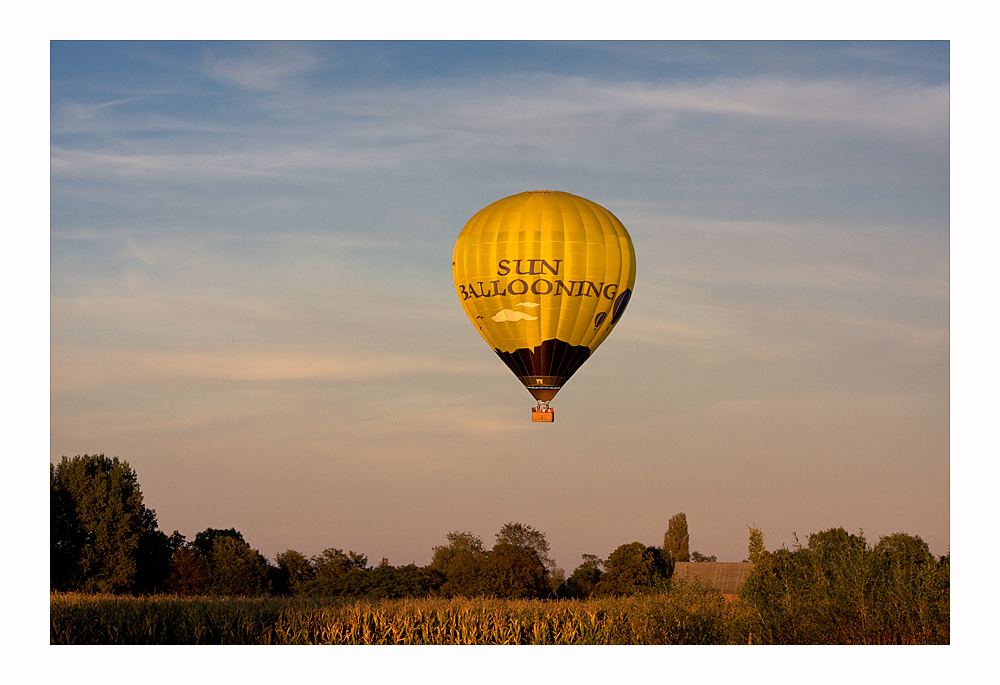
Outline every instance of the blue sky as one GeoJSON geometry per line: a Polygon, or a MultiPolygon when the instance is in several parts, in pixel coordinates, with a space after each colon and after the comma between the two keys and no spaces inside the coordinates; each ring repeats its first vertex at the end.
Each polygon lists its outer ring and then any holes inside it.
{"type": "Polygon", "coordinates": [[[373,561],[425,564],[450,530],[471,530],[490,544],[503,522],[520,521],[546,532],[557,564],[570,573],[585,552],[605,557],[621,543],[661,544],[670,516],[686,511],[693,549],[737,562],[746,556],[747,525],[762,527],[769,550],[834,525],[877,538],[900,531],[923,536],[935,554],[949,553],[950,68],[947,42],[803,42],[52,43],[51,54],[51,459],[98,451],[130,461],[162,529],[192,536],[208,527],[235,527],[269,558],[289,547],[310,555],[332,546],[364,552],[373,561]],[[624,222],[637,249],[634,298],[616,331],[556,398],[556,424],[530,424],[531,397],[477,335],[455,297],[448,261],[458,233],[476,211],[499,198],[530,189],[566,190],[604,205],[624,222]]]}

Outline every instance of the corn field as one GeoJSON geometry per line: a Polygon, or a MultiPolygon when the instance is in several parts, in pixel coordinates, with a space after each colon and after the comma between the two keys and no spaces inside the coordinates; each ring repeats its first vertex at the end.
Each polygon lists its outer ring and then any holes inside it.
{"type": "Polygon", "coordinates": [[[861,555],[858,561],[810,566],[816,559],[806,554],[793,569],[794,554],[771,554],[742,586],[738,600],[728,602],[718,590],[683,580],[673,581],[668,591],[655,594],[573,600],[534,600],[417,598],[372,600],[305,597],[185,597],[173,595],[143,596],[51,593],[50,598],[50,643],[55,644],[129,644],[522,645],[811,644],[948,644],[950,640],[949,563],[928,563],[913,571],[883,565],[875,555],[861,555]]]}
{"type": "Polygon", "coordinates": [[[721,594],[710,592],[686,593],[683,597],[666,595],[585,600],[411,599],[387,600],[373,602],[292,598],[195,598],[172,596],[131,597],[107,595],[55,594],[51,595],[51,644],[170,644],[493,645],[699,644],[724,643],[727,605],[721,594]]]}

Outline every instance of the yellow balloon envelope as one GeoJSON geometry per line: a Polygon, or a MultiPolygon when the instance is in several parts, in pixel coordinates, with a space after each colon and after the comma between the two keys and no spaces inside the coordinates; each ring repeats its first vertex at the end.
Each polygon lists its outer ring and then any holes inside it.
{"type": "Polygon", "coordinates": [[[630,237],[622,223],[607,209],[587,199],[560,191],[530,191],[507,197],[484,208],[469,220],[458,237],[453,256],[453,278],[463,309],[484,338],[544,408],[557,392],[607,337],[626,309],[635,281],[635,253],[630,237]]]}

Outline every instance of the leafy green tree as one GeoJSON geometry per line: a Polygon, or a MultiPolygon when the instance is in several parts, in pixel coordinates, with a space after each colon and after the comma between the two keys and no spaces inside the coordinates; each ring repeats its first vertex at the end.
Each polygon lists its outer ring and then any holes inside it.
{"type": "Polygon", "coordinates": [[[149,594],[166,591],[169,585],[170,563],[175,551],[184,545],[184,536],[175,530],[169,537],[159,530],[151,529],[146,527],[142,535],[136,557],[137,567],[134,583],[133,592],[149,594]]]}
{"type": "Polygon", "coordinates": [[[663,556],[673,563],[690,561],[688,527],[686,514],[682,512],[675,515],[670,519],[664,539],[663,556]]]}
{"type": "Polygon", "coordinates": [[[347,574],[352,570],[365,570],[367,566],[367,556],[350,550],[346,555],[341,548],[328,548],[312,560],[315,568],[317,577],[339,577],[347,574]]]}
{"type": "Polygon", "coordinates": [[[502,544],[525,547],[533,549],[545,568],[550,571],[555,568],[555,563],[549,556],[550,546],[544,533],[524,524],[512,522],[507,522],[496,535],[496,544],[502,544]]]}
{"type": "Polygon", "coordinates": [[[693,551],[691,554],[691,561],[696,562],[716,562],[718,558],[714,555],[708,556],[701,553],[697,551],[693,551]]]}
{"type": "Polygon", "coordinates": [[[541,597],[547,593],[548,587],[546,582],[547,570],[533,547],[517,545],[504,542],[496,544],[487,556],[484,566],[484,576],[486,588],[489,594],[502,598],[533,599],[541,597]]]}
{"type": "Polygon", "coordinates": [[[657,589],[664,586],[667,576],[667,566],[659,548],[645,546],[639,541],[619,546],[604,564],[606,569],[596,587],[596,593],[602,595],[624,595],[657,589]]]}
{"type": "Polygon", "coordinates": [[[262,555],[248,544],[241,533],[234,528],[226,529],[207,528],[197,534],[192,542],[184,547],[188,554],[173,554],[170,585],[178,592],[189,594],[202,593],[230,596],[254,596],[269,593],[271,585],[270,579],[278,574],[278,569],[272,567],[262,555]],[[203,581],[203,573],[208,575],[203,581]]]}
{"type": "Polygon", "coordinates": [[[188,595],[201,595],[207,592],[209,584],[209,569],[207,560],[196,548],[184,545],[175,550],[172,556],[169,567],[168,588],[173,594],[188,595]]]}
{"type": "Polygon", "coordinates": [[[316,568],[312,561],[304,555],[294,550],[289,549],[277,555],[276,560],[279,571],[274,591],[279,594],[297,594],[303,591],[303,586],[316,577],[316,568]]]}
{"type": "Polygon", "coordinates": [[[302,593],[327,596],[348,596],[361,597],[366,595],[368,586],[367,559],[365,555],[351,551],[345,554],[341,548],[329,548],[310,560],[315,571],[314,578],[299,585],[302,593]]]}
{"type": "Polygon", "coordinates": [[[243,544],[247,544],[241,533],[234,528],[224,529],[207,528],[203,531],[197,533],[192,544],[193,548],[199,552],[207,559],[210,560],[213,553],[214,545],[215,540],[221,537],[229,537],[243,544]]]}
{"type": "Polygon", "coordinates": [[[50,464],[50,584],[52,589],[65,590],[77,587],[79,583],[79,570],[78,563],[83,549],[88,539],[88,534],[76,512],[75,501],[70,491],[56,482],[55,464],[50,464]]]}
{"type": "Polygon", "coordinates": [[[406,597],[418,597],[427,595],[430,588],[429,576],[422,569],[413,564],[400,567],[381,565],[369,571],[367,598],[372,599],[396,599],[406,597]]]}
{"type": "Polygon", "coordinates": [[[757,564],[763,559],[765,554],[764,539],[764,533],[759,529],[754,527],[750,527],[748,549],[748,561],[757,564]]]}
{"type": "Polygon", "coordinates": [[[874,548],[875,552],[884,555],[897,567],[903,570],[911,571],[924,564],[933,562],[935,558],[931,555],[928,544],[918,536],[912,536],[905,533],[896,533],[888,536],[881,536],[879,542],[874,548]]]}
{"type": "MultiPolygon", "coordinates": [[[[144,543],[158,542],[155,511],[145,507],[136,475],[127,462],[102,455],[77,456],[70,460],[64,456],[59,464],[50,466],[50,531],[51,585],[54,589],[120,593],[133,590],[144,543]]],[[[150,577],[158,575],[149,569],[150,577]]],[[[157,555],[150,554],[154,562],[157,555]]]]}
{"type": "Polygon", "coordinates": [[[589,554],[582,554],[583,563],[578,566],[560,589],[560,596],[575,598],[586,598],[592,596],[601,578],[603,561],[595,555],[589,554]]]}
{"type": "Polygon", "coordinates": [[[447,533],[448,545],[433,548],[433,557],[428,569],[432,575],[436,577],[435,586],[438,593],[447,597],[456,596],[475,597],[486,593],[483,570],[487,555],[481,539],[470,532],[456,532],[447,533]]]}
{"type": "Polygon", "coordinates": [[[815,552],[822,558],[862,553],[868,551],[868,544],[863,534],[857,535],[849,534],[844,528],[831,528],[831,529],[809,535],[807,545],[809,549],[815,552]]]}
{"type": "Polygon", "coordinates": [[[209,592],[215,595],[238,596],[254,596],[266,594],[267,564],[265,559],[245,542],[229,536],[219,536],[214,539],[209,565],[209,592]]]}
{"type": "Polygon", "coordinates": [[[747,608],[741,641],[776,644],[932,644],[948,642],[949,582],[947,564],[935,562],[932,557],[904,568],[910,550],[920,559],[921,546],[906,536],[887,541],[881,551],[870,548],[863,535],[848,534],[843,528],[835,528],[810,535],[806,547],[797,544],[793,551],[783,548],[771,553],[762,550],[762,537],[757,551],[754,538],[755,529],[751,529],[751,554],[755,557],[753,570],[748,574],[740,590],[741,603],[747,608]]]}
{"type": "Polygon", "coordinates": [[[536,598],[549,594],[549,580],[556,565],[548,555],[550,547],[544,534],[531,526],[514,522],[507,522],[496,535],[496,542],[492,550],[487,554],[484,569],[486,590],[495,596],[514,598],[536,598]]]}
{"type": "Polygon", "coordinates": [[[547,581],[548,589],[547,595],[551,597],[563,597],[561,593],[566,583],[566,577],[565,570],[561,568],[554,568],[548,575],[547,581]]]}

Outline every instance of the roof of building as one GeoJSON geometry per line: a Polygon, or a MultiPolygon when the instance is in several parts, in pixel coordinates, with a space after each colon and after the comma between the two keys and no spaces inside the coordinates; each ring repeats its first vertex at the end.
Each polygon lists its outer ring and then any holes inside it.
{"type": "Polygon", "coordinates": [[[724,594],[736,595],[746,576],[754,565],[749,562],[675,562],[673,575],[677,578],[699,579],[702,584],[706,584],[719,589],[724,594]]]}

